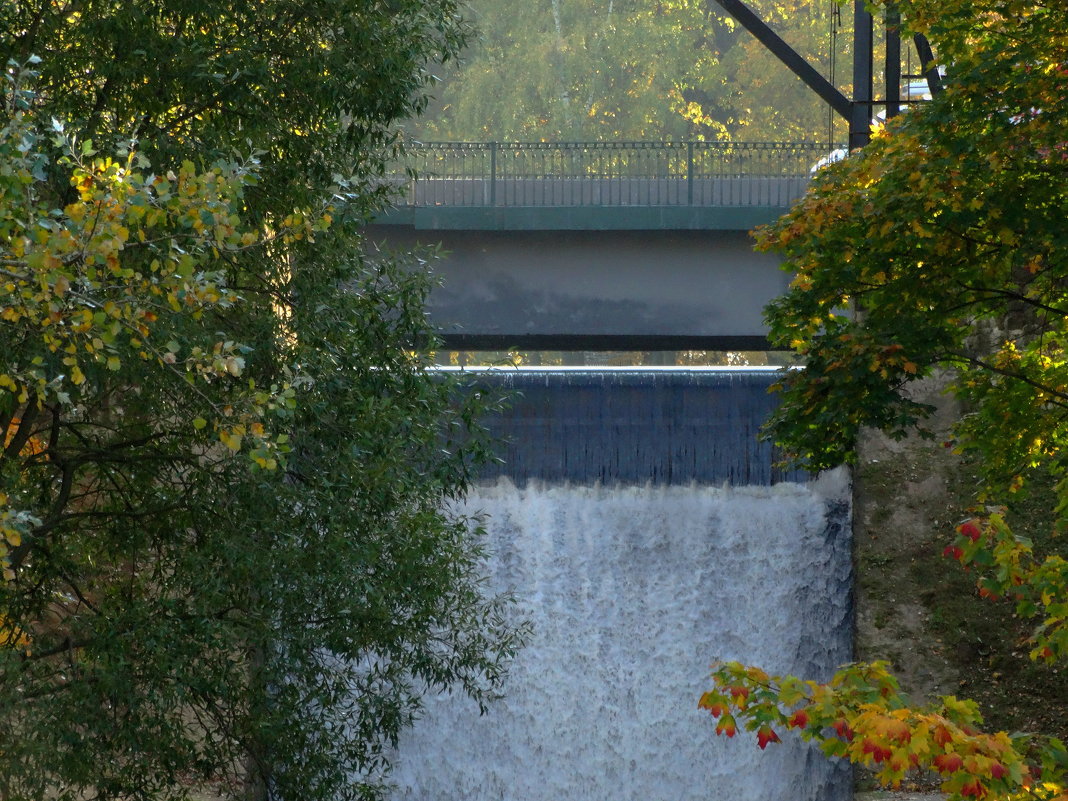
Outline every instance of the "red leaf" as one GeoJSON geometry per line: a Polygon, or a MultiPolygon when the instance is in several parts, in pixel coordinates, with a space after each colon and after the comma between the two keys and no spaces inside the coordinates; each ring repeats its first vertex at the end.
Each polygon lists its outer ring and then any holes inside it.
{"type": "Polygon", "coordinates": [[[960,770],[963,766],[963,760],[960,755],[953,753],[938,754],[934,759],[933,762],[939,773],[946,774],[952,773],[960,770]]]}
{"type": "Polygon", "coordinates": [[[943,748],[948,743],[952,741],[952,735],[948,729],[942,725],[938,725],[933,732],[933,738],[936,744],[943,748]]]}
{"type": "Polygon", "coordinates": [[[888,748],[882,746],[870,739],[865,739],[863,746],[863,753],[871,754],[875,762],[880,763],[889,759],[892,755],[892,751],[888,748]]]}
{"type": "Polygon", "coordinates": [[[720,719],[716,727],[715,731],[717,735],[725,735],[731,739],[737,733],[736,724],[732,716],[728,714],[724,714],[720,719]]]}
{"type": "Polygon", "coordinates": [[[717,702],[708,705],[706,707],[713,717],[717,718],[725,712],[727,711],[727,706],[717,702]]]}
{"type": "Polygon", "coordinates": [[[831,724],[833,729],[834,729],[840,738],[846,741],[852,741],[853,737],[853,732],[851,728],[845,721],[840,719],[831,724]]]}
{"type": "Polygon", "coordinates": [[[804,728],[808,723],[808,716],[805,710],[803,709],[795,712],[793,716],[788,720],[787,725],[792,728],[804,728]]]}
{"type": "Polygon", "coordinates": [[[782,742],[774,730],[765,725],[759,728],[757,737],[759,746],[763,751],[770,742],[782,742]]]}
{"type": "Polygon", "coordinates": [[[948,558],[951,557],[958,560],[963,556],[963,552],[961,548],[955,545],[945,547],[943,552],[943,556],[948,558]]]}

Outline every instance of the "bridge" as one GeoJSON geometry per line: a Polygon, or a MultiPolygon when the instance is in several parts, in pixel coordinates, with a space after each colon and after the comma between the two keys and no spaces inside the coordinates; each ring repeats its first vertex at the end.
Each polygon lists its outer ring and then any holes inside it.
{"type": "Polygon", "coordinates": [[[388,180],[395,190],[395,208],[377,218],[369,230],[371,240],[401,249],[440,243],[448,256],[436,266],[444,285],[432,293],[428,311],[450,349],[609,350],[758,350],[766,346],[762,307],[785,289],[789,279],[773,256],[753,252],[750,229],[778,218],[806,189],[814,165],[836,148],[821,144],[686,142],[530,143],[485,143],[416,144],[388,180]]]}

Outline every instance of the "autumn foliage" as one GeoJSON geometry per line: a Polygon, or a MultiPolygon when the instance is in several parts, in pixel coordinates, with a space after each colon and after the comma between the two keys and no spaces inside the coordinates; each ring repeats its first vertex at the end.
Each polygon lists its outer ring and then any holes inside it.
{"type": "Polygon", "coordinates": [[[786,676],[770,676],[758,668],[727,661],[714,666],[712,675],[716,688],[703,694],[698,704],[716,719],[716,733],[734,737],[739,724],[756,733],[757,744],[762,749],[788,732],[817,743],[825,754],[869,766],[883,784],[898,787],[910,771],[931,771],[939,776],[942,791],[958,797],[1006,798],[1023,792],[1036,799],[1068,799],[1059,787],[1068,771],[1068,754],[1060,740],[980,731],[982,720],[975,703],[947,696],[928,708],[913,708],[899,692],[897,682],[882,662],[844,666],[827,684],[786,676]]]}
{"type": "MultiPolygon", "coordinates": [[[[978,599],[1009,599],[1019,619],[1034,623],[1027,647],[1032,660],[1053,666],[1068,658],[1068,570],[1062,536],[1068,525],[1068,486],[1064,448],[1068,440],[1068,263],[1068,104],[1068,6],[999,0],[962,2],[908,0],[898,3],[906,28],[929,35],[947,72],[946,89],[932,101],[875,130],[870,145],[820,172],[811,190],[790,213],[760,235],[761,246],[781,252],[795,277],[789,291],[767,308],[773,341],[802,355],[807,369],[786,373],[779,387],[783,402],[765,430],[793,463],[817,470],[856,460],[857,433],[871,426],[898,438],[923,429],[932,408],[912,399],[911,384],[937,371],[952,377],[951,390],[965,411],[947,444],[975,464],[981,479],[968,516],[946,534],[944,556],[973,572],[978,599]],[[1042,512],[1020,519],[1021,499],[1042,512]],[[1026,530],[1045,530],[1040,548],[1026,530]]],[[[986,732],[975,704],[950,697],[924,708],[910,706],[883,664],[846,666],[827,684],[773,676],[732,663],[714,667],[714,687],[700,703],[721,721],[756,732],[760,746],[789,731],[820,744],[825,753],[871,767],[885,784],[898,784],[909,771],[932,771],[952,798],[1064,798],[1068,760],[1062,740],[1039,733],[986,732]]]]}
{"type": "MultiPolygon", "coordinates": [[[[110,377],[123,376],[131,367],[157,369],[183,390],[188,387],[201,402],[185,425],[197,432],[205,449],[214,441],[247,454],[260,468],[275,469],[288,452],[286,422],[294,393],[292,380],[262,387],[244,374],[246,345],[206,330],[190,338],[190,323],[242,303],[221,269],[228,255],[264,251],[273,240],[312,239],[329,225],[329,208],[293,212],[266,234],[243,221],[243,187],[252,180],[254,164],[219,163],[201,171],[187,160],[175,171],[151,174],[145,157],[132,150],[121,160],[98,154],[90,142],[76,143],[57,120],[45,135],[30,109],[32,71],[9,72],[10,93],[27,101],[23,109],[16,103],[0,134],[0,151],[7,169],[0,177],[0,227],[6,236],[0,258],[0,319],[7,330],[21,332],[20,350],[0,365],[0,423],[5,429],[4,457],[34,463],[53,461],[49,439],[57,437],[63,411],[86,403],[110,377]],[[45,152],[53,148],[70,188],[69,203],[51,211],[44,178],[45,152]]],[[[15,579],[14,569],[26,558],[22,537],[42,522],[4,493],[0,497],[0,561],[6,581],[15,579]]],[[[73,486],[57,502],[57,509],[67,504],[73,486]]]]}
{"type": "Polygon", "coordinates": [[[423,305],[431,280],[419,262],[363,249],[363,228],[384,201],[386,164],[397,155],[396,124],[425,105],[430,65],[457,53],[466,33],[452,0],[302,4],[192,0],[145,3],[4,1],[0,6],[0,797],[6,801],[181,800],[202,796],[366,801],[381,797],[399,732],[414,721],[427,689],[453,688],[480,703],[498,688],[519,635],[503,616],[504,600],[484,596],[479,527],[445,503],[463,493],[475,464],[487,456],[479,399],[462,397],[412,346],[432,339],[423,305]]]}

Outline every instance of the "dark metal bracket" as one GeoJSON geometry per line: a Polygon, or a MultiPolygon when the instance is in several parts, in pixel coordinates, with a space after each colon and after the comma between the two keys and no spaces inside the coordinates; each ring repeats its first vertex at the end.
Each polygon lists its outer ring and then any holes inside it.
{"type": "Polygon", "coordinates": [[[852,109],[852,102],[782,39],[741,0],[715,0],[720,6],[757,39],[842,117],[847,120],[851,119],[852,109]]]}
{"type": "Polygon", "coordinates": [[[914,43],[916,48],[924,70],[924,75],[927,81],[932,96],[941,92],[943,88],[940,75],[936,66],[932,49],[927,39],[921,34],[914,35],[914,43]]]}
{"type": "MultiPolygon", "coordinates": [[[[835,111],[850,124],[849,147],[853,149],[867,144],[870,138],[870,122],[874,105],[873,82],[873,56],[874,50],[873,19],[863,0],[854,0],[853,99],[848,98],[833,85],[782,39],[741,0],[714,0],[835,111]]],[[[891,117],[900,112],[901,73],[900,68],[900,12],[891,3],[886,10],[886,60],[885,67],[887,116],[891,117]]],[[[942,86],[929,42],[921,35],[915,35],[914,40],[932,95],[942,90],[942,86]]]]}

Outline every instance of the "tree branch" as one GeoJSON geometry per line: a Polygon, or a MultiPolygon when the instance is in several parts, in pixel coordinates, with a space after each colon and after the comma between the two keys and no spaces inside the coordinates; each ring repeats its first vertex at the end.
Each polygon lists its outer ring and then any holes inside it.
{"type": "Polygon", "coordinates": [[[1053,404],[1068,410],[1068,393],[1057,390],[1025,375],[998,367],[977,357],[959,353],[949,353],[941,361],[964,363],[1001,376],[1022,382],[1059,400],[1049,400],[1053,404]]]}

